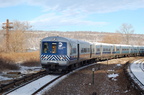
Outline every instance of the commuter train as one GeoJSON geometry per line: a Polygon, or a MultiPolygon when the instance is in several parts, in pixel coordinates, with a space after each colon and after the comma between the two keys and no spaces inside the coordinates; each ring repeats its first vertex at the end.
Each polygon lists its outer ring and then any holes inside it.
{"type": "Polygon", "coordinates": [[[95,43],[88,42],[79,40],[62,37],[56,36],[52,36],[54,37],[47,37],[41,40],[40,51],[40,59],[42,67],[49,71],[68,71],[73,69],[84,65],[93,62],[101,60],[105,60],[115,58],[131,56],[143,55],[144,53],[144,47],[140,46],[125,45],[113,44],[95,43]]]}

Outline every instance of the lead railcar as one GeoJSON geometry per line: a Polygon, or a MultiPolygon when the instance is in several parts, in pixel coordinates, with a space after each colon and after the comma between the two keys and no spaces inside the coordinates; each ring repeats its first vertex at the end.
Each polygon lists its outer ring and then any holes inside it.
{"type": "Polygon", "coordinates": [[[77,65],[76,63],[86,60],[90,59],[92,56],[92,52],[90,48],[92,48],[92,44],[89,43],[84,41],[80,41],[78,40],[72,39],[56,36],[52,37],[47,37],[43,39],[42,38],[41,45],[41,57],[40,55],[41,63],[42,67],[47,69],[48,70],[59,70],[57,71],[67,70],[72,68],[72,66],[77,65]]]}

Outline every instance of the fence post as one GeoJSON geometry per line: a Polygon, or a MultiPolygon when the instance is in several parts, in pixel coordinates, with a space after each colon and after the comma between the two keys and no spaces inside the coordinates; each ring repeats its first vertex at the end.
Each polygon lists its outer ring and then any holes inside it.
{"type": "Polygon", "coordinates": [[[94,74],[95,68],[92,68],[92,83],[94,86],[94,74]]]}

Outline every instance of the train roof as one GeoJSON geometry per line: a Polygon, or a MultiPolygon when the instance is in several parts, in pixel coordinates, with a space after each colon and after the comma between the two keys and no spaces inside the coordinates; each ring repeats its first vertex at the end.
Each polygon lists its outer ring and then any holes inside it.
{"type": "Polygon", "coordinates": [[[109,46],[113,46],[114,44],[102,43],[97,42],[93,42],[93,44],[98,45],[104,45],[109,46]]]}
{"type": "Polygon", "coordinates": [[[41,41],[60,41],[67,42],[80,43],[85,43],[90,44],[92,43],[80,40],[73,39],[64,37],[56,36],[50,36],[52,37],[47,37],[42,39],[41,41]]]}
{"type": "Polygon", "coordinates": [[[144,49],[144,46],[135,45],[131,45],[117,44],[110,44],[106,43],[92,42],[85,41],[74,39],[64,37],[56,36],[50,36],[52,37],[47,37],[42,39],[41,41],[60,41],[72,43],[77,43],[88,44],[101,45],[113,46],[117,46],[128,47],[141,47],[142,48],[143,47],[144,49]]]}
{"type": "Polygon", "coordinates": [[[139,47],[141,46],[135,45],[130,45],[118,44],[111,44],[105,43],[93,42],[93,44],[98,45],[113,46],[117,46],[128,47],[139,47]]]}

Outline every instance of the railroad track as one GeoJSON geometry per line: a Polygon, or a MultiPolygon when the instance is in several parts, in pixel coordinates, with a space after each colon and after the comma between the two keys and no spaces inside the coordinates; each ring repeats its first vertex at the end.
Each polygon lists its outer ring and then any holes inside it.
{"type": "MultiPolygon", "coordinates": [[[[87,67],[93,65],[97,64],[95,63],[91,64],[90,64],[76,69],[68,73],[63,74],[59,75],[52,75],[50,74],[46,75],[46,71],[43,71],[44,75],[40,78],[40,77],[36,79],[36,78],[32,81],[30,83],[30,81],[27,83],[25,83],[21,85],[14,87],[15,88],[5,90],[5,94],[4,92],[3,95],[19,95],[23,93],[23,94],[30,95],[34,95],[41,92],[46,86],[47,88],[45,89],[49,89],[58,82],[64,78],[75,72],[79,70],[87,67]],[[26,90],[28,91],[25,91],[26,90]]],[[[16,85],[12,85],[12,87],[14,86],[16,85]]],[[[13,84],[15,84],[14,82],[13,84]]]]}
{"type": "MultiPolygon", "coordinates": [[[[89,66],[94,65],[97,63],[93,63],[95,64],[90,64],[77,69],[67,74],[57,75],[51,75],[49,74],[48,76],[45,70],[43,71],[38,72],[38,73],[27,76],[25,76],[25,77],[18,80],[14,80],[12,83],[5,85],[1,86],[0,91],[3,92],[3,95],[18,95],[23,93],[27,95],[34,95],[41,92],[44,88],[51,85],[56,81],[60,79],[66,75],[66,76],[69,75],[74,72],[89,66]],[[30,89],[27,91],[25,91],[25,89],[30,89]]],[[[129,67],[129,65],[126,66],[128,67],[124,70],[127,72],[127,76],[128,75],[130,80],[132,81],[134,80],[130,79],[130,76],[132,76],[130,75],[135,76],[133,75],[128,74],[128,72],[132,72],[129,67]]]]}
{"type": "Polygon", "coordinates": [[[61,75],[59,76],[58,76],[55,78],[51,80],[47,83],[34,92],[30,95],[34,95],[37,94],[39,92],[52,83],[63,76],[65,75],[61,75]]]}
{"type": "Polygon", "coordinates": [[[21,87],[27,84],[40,78],[46,75],[46,71],[44,70],[41,71],[33,74],[32,74],[21,77],[23,78],[16,79],[9,83],[5,84],[1,84],[0,87],[0,94],[3,94],[5,92],[12,91],[21,87]]]}
{"type": "Polygon", "coordinates": [[[59,78],[63,76],[64,75],[47,75],[34,81],[28,84],[13,91],[4,93],[3,95],[18,95],[22,94],[27,95],[34,95],[50,84],[59,78]]]}
{"type": "Polygon", "coordinates": [[[35,94],[41,95],[45,90],[49,90],[50,89],[56,84],[60,81],[64,79],[66,77],[74,73],[75,72],[85,68],[89,66],[91,66],[96,64],[98,63],[91,63],[93,64],[89,64],[82,67],[76,69],[68,73],[62,74],[63,75],[58,75],[55,79],[49,80],[51,81],[48,80],[46,84],[42,86],[38,89],[32,93],[28,95],[37,95],[35,94]]]}
{"type": "Polygon", "coordinates": [[[144,69],[142,67],[144,63],[143,64],[144,60],[144,59],[140,59],[138,60],[134,60],[132,63],[126,64],[124,71],[128,78],[131,84],[134,88],[138,90],[140,95],[144,95],[144,83],[138,78],[138,74],[136,74],[140,72],[144,73],[144,69]]]}

